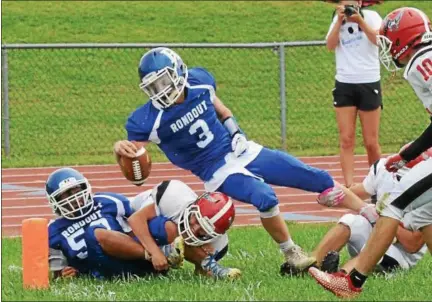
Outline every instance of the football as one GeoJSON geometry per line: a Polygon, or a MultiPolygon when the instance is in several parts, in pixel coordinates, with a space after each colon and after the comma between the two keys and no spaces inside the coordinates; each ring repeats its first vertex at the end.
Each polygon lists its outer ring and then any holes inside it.
{"type": "Polygon", "coordinates": [[[130,158],[121,156],[119,161],[119,165],[124,176],[128,180],[135,185],[139,186],[143,184],[148,177],[151,171],[151,167],[152,163],[151,158],[149,153],[142,144],[134,141],[132,141],[138,149],[137,153],[135,158],[130,158]]]}

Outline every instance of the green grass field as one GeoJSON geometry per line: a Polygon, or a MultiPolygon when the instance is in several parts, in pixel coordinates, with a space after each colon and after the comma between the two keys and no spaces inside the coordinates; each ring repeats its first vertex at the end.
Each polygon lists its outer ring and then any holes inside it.
{"type": "MultiPolygon", "coordinates": [[[[230,230],[230,253],[222,260],[225,265],[241,269],[243,274],[241,279],[234,282],[218,281],[193,275],[193,265],[187,264],[180,270],[172,270],[167,277],[145,278],[126,281],[120,279],[114,282],[95,281],[87,279],[53,281],[50,289],[45,291],[26,291],[22,290],[21,263],[21,247],[19,239],[2,239],[3,252],[2,269],[2,300],[87,300],[138,300],[142,301],[157,300],[169,301],[190,300],[196,301],[211,300],[215,301],[294,300],[338,300],[333,295],[325,291],[308,276],[293,278],[280,276],[278,272],[282,257],[277,248],[262,228],[249,227],[230,230]]],[[[422,301],[430,300],[430,272],[432,268],[432,259],[429,254],[410,272],[401,272],[388,280],[384,276],[368,278],[366,289],[358,300],[377,301],[411,300],[422,301]]],[[[300,225],[290,224],[290,229],[296,241],[308,250],[312,250],[331,225],[300,225]]],[[[347,260],[347,254],[344,250],[343,261],[347,260]]]]}
{"type": "MultiPolygon", "coordinates": [[[[123,126],[128,114],[145,101],[144,95],[138,88],[136,66],[145,49],[70,49],[66,50],[8,50],[11,145],[11,158],[2,157],[4,167],[56,165],[96,163],[113,163],[112,146],[115,141],[125,137],[123,126]]],[[[274,2],[84,2],[77,1],[28,2],[8,1],[3,4],[3,43],[126,42],[261,42],[311,40],[324,40],[331,19],[332,6],[325,3],[308,1],[274,2]]],[[[281,137],[278,57],[277,51],[270,49],[177,49],[189,66],[204,66],[215,75],[218,86],[218,95],[233,111],[249,137],[269,147],[281,148],[281,137]]],[[[334,55],[322,47],[286,48],[287,142],[287,150],[296,155],[317,155],[336,154],[338,150],[337,130],[332,105],[331,93],[334,71],[334,55]]],[[[404,143],[417,137],[428,123],[427,116],[408,85],[400,74],[392,80],[383,72],[384,109],[380,138],[384,152],[394,152],[404,143]]],[[[407,1],[391,1],[376,7],[382,15],[394,8],[411,3],[407,1]]],[[[418,2],[417,6],[431,16],[432,8],[426,2],[418,2]]],[[[166,160],[154,147],[151,151],[155,161],[166,160]]],[[[364,153],[359,126],[357,152],[364,153]]]]}

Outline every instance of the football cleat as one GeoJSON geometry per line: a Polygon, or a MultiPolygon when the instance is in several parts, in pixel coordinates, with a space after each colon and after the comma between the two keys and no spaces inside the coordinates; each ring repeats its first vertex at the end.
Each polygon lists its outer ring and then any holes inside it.
{"type": "Polygon", "coordinates": [[[339,265],[340,257],[338,252],[336,251],[329,251],[324,258],[321,264],[321,270],[328,273],[336,273],[339,269],[339,265]]]}
{"type": "Polygon", "coordinates": [[[316,258],[309,255],[305,252],[298,246],[294,246],[294,247],[284,252],[285,262],[281,267],[281,273],[283,269],[285,272],[293,275],[298,274],[305,271],[309,268],[316,263],[316,258]]]}
{"type": "Polygon", "coordinates": [[[353,285],[349,277],[346,273],[340,271],[335,273],[330,274],[322,271],[314,267],[309,268],[309,273],[317,282],[319,284],[327,290],[331,292],[335,295],[341,298],[348,298],[348,299],[357,297],[361,292],[363,288],[358,288],[353,285]]]}

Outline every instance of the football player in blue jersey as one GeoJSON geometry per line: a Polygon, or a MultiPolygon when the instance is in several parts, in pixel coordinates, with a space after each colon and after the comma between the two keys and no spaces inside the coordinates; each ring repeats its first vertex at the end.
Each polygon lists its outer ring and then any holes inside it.
{"type": "MultiPolygon", "coordinates": [[[[166,271],[167,267],[159,267],[155,261],[134,236],[126,219],[133,214],[130,202],[125,196],[113,193],[100,193],[92,194],[90,183],[82,174],[71,168],[62,168],[53,172],[49,177],[46,183],[46,194],[54,213],[61,216],[49,223],[50,267],[55,276],[73,276],[79,274],[89,275],[99,278],[108,278],[125,274],[143,275],[159,271],[166,271]]],[[[180,238],[172,244],[161,247],[163,254],[168,260],[172,268],[181,265],[183,258],[183,242],[180,238]]],[[[159,224],[155,219],[152,223],[159,224]]]]}
{"type": "Polygon", "coordinates": [[[355,198],[347,189],[335,182],[327,172],[307,165],[289,154],[276,150],[271,150],[247,139],[230,110],[226,107],[216,95],[216,84],[212,75],[205,68],[196,68],[188,69],[178,54],[170,49],[161,47],[153,49],[144,54],[139,62],[138,71],[140,82],[139,87],[149,96],[150,100],[130,114],[126,123],[127,139],[118,141],[113,146],[118,161],[121,156],[134,157],[137,149],[131,141],[137,141],[145,144],[152,142],[158,145],[172,163],[198,176],[204,183],[207,192],[220,191],[237,200],[251,204],[259,210],[262,224],[274,240],[278,243],[288,265],[295,271],[304,270],[315,263],[315,258],[307,254],[292,240],[285,222],[280,214],[276,195],[270,184],[301,189],[307,191],[319,193],[318,202],[324,205],[335,205],[343,203],[345,198],[355,198]]]}

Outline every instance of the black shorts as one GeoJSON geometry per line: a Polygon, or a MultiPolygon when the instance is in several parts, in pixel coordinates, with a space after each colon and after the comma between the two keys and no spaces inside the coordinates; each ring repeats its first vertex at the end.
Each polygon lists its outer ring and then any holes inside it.
{"type": "Polygon", "coordinates": [[[335,80],[335,87],[333,90],[333,103],[335,107],[348,107],[352,106],[356,107],[360,110],[365,111],[370,111],[375,110],[379,107],[383,108],[380,81],[375,82],[371,83],[353,84],[347,83],[342,83],[335,80]]]}

